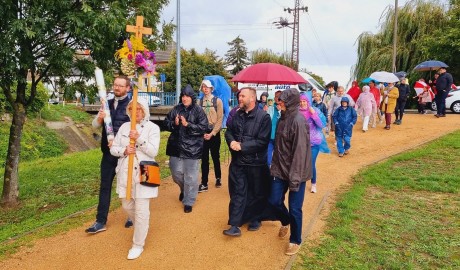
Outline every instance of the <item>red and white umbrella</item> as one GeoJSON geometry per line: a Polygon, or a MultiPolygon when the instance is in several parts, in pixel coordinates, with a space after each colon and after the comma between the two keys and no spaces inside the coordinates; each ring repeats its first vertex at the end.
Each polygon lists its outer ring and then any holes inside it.
{"type": "Polygon", "coordinates": [[[421,94],[424,90],[427,86],[429,90],[430,88],[430,86],[426,83],[422,81],[416,81],[414,85],[414,89],[417,95],[421,94]]]}

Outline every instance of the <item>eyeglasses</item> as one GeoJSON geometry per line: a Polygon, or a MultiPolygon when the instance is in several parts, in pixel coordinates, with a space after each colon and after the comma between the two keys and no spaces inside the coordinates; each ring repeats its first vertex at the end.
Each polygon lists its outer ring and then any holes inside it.
{"type": "MultiPolygon", "coordinates": [[[[144,110],[141,108],[136,108],[137,113],[138,112],[142,112],[144,110]]],[[[128,111],[132,112],[130,111],[132,111],[132,107],[131,107],[127,109],[129,110],[128,111]]]]}
{"type": "Polygon", "coordinates": [[[115,84],[112,86],[115,88],[120,88],[127,87],[127,85],[123,85],[115,84]]]}

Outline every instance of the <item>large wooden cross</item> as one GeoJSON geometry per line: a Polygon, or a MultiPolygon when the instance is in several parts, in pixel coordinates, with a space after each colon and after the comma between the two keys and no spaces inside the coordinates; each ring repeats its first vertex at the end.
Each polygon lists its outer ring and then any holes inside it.
{"type": "Polygon", "coordinates": [[[135,33],[135,37],[141,40],[142,40],[142,36],[143,34],[147,35],[151,35],[152,33],[152,28],[147,28],[143,27],[143,20],[144,20],[143,16],[137,16],[136,19],[136,25],[127,25],[126,27],[126,31],[129,32],[135,33]]]}
{"type": "MultiPolygon", "coordinates": [[[[143,27],[143,16],[136,16],[136,26],[130,25],[126,25],[126,31],[135,33],[135,37],[142,42],[142,37],[145,33],[145,35],[152,35],[152,28],[143,27]]],[[[138,87],[141,87],[143,79],[142,74],[138,74],[138,86],[132,89],[133,92],[132,101],[131,130],[136,130],[136,120],[138,92],[138,87]]],[[[130,154],[128,161],[128,173],[126,195],[126,200],[131,200],[132,180],[134,160],[134,154],[130,154]]],[[[130,138],[130,145],[135,147],[135,140],[130,138]]]]}

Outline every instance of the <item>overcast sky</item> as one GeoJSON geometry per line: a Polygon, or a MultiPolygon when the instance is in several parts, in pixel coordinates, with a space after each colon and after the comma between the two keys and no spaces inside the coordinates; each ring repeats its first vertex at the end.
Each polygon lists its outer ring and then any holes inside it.
{"type": "MultiPolygon", "coordinates": [[[[227,43],[239,36],[244,40],[249,51],[264,48],[270,49],[277,53],[290,52],[292,44],[292,28],[277,29],[273,22],[279,21],[281,17],[293,22],[293,13],[284,12],[284,8],[294,8],[295,0],[180,0],[181,47],[187,49],[195,48],[200,54],[206,48],[216,51],[219,56],[223,57],[230,47],[227,43]]],[[[323,77],[326,83],[336,79],[340,85],[346,85],[349,80],[351,67],[356,63],[356,39],[362,33],[368,31],[374,33],[378,31],[381,14],[390,5],[394,6],[395,0],[332,0],[314,1],[300,0],[301,6],[308,6],[308,12],[300,12],[299,61],[299,68],[305,68],[323,77]]],[[[165,8],[162,19],[168,21],[172,19],[176,22],[176,14],[177,0],[171,0],[170,5],[165,8]]],[[[399,7],[403,5],[409,0],[398,0],[399,7]]]]}

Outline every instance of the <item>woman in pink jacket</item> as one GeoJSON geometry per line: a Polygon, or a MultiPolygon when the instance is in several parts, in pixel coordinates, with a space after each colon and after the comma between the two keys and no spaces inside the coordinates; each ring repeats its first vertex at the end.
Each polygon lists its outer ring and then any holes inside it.
{"type": "Polygon", "coordinates": [[[377,107],[374,95],[370,92],[370,87],[366,85],[362,89],[363,91],[359,96],[355,106],[359,115],[361,115],[363,119],[363,127],[362,129],[365,133],[368,129],[369,120],[371,115],[376,113],[377,111],[377,107]]]}

